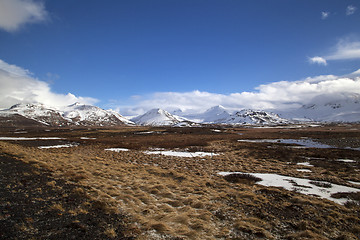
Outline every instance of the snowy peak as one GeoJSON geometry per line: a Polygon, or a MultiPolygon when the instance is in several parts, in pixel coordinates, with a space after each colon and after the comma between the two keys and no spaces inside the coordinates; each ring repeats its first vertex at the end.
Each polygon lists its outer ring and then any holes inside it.
{"type": "Polygon", "coordinates": [[[109,126],[126,124],[130,124],[130,121],[126,120],[120,114],[116,114],[112,111],[107,111],[98,107],[90,105],[81,104],[77,103],[70,105],[65,108],[63,113],[63,117],[73,122],[77,125],[81,125],[90,126],[92,125],[109,126]]]}
{"type": "Polygon", "coordinates": [[[219,122],[224,119],[228,118],[230,115],[230,114],[223,106],[219,105],[217,105],[206,110],[205,112],[192,114],[185,115],[181,115],[184,117],[195,122],[202,123],[214,123],[219,122]]]}
{"type": "Polygon", "coordinates": [[[33,104],[26,103],[22,103],[14,105],[13,106],[6,110],[2,110],[1,112],[2,116],[4,114],[12,115],[17,114],[29,119],[31,119],[46,125],[57,126],[66,126],[71,124],[67,121],[67,120],[63,118],[61,113],[54,109],[49,108],[42,104],[35,103],[33,104]]]}
{"type": "Polygon", "coordinates": [[[352,93],[338,93],[336,94],[327,94],[318,96],[312,99],[309,104],[302,106],[301,108],[294,111],[293,114],[296,117],[300,117],[305,118],[316,121],[337,122],[360,122],[360,94],[352,93]]]}
{"type": "Polygon", "coordinates": [[[203,122],[211,123],[214,122],[218,122],[224,119],[227,119],[230,115],[230,114],[223,106],[219,105],[217,106],[215,106],[207,110],[202,114],[203,122]]]}
{"type": "Polygon", "coordinates": [[[17,104],[6,110],[0,111],[0,114],[9,116],[17,114],[29,119],[31,119],[46,125],[53,126],[67,126],[71,125],[92,126],[112,126],[117,125],[132,124],[131,122],[123,117],[119,114],[111,111],[107,111],[95,106],[76,103],[71,105],[64,107],[61,111],[47,107],[41,104],[17,104]]]}
{"type": "Polygon", "coordinates": [[[262,125],[283,124],[288,123],[290,122],[286,119],[279,117],[277,114],[269,112],[257,110],[246,109],[235,113],[231,115],[226,119],[219,123],[228,124],[251,124],[262,125]]]}
{"type": "Polygon", "coordinates": [[[179,118],[181,117],[175,116],[164,110],[159,108],[155,108],[150,110],[144,114],[137,117],[130,119],[138,125],[162,126],[166,125],[168,126],[178,124],[183,119],[179,118]]]}

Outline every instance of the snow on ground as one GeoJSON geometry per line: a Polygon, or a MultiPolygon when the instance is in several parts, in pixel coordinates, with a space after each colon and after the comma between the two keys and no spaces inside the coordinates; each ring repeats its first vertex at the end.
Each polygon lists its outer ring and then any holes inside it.
{"type": "Polygon", "coordinates": [[[351,181],[347,181],[350,183],[355,185],[359,185],[360,187],[360,182],[351,181]]]}
{"type": "Polygon", "coordinates": [[[151,134],[156,132],[153,131],[149,131],[145,132],[136,132],[133,134],[151,134]]]}
{"type": "Polygon", "coordinates": [[[56,148],[60,148],[75,147],[79,145],[71,144],[63,144],[65,145],[61,145],[45,146],[40,146],[37,148],[41,149],[45,149],[56,148]]]}
{"type": "Polygon", "coordinates": [[[53,137],[35,137],[31,138],[23,137],[0,137],[0,140],[6,140],[4,141],[8,140],[10,141],[25,140],[62,140],[65,138],[53,137]]]}
{"type": "Polygon", "coordinates": [[[298,172],[313,172],[309,169],[297,169],[298,172]]]}
{"type": "Polygon", "coordinates": [[[296,164],[298,165],[311,167],[315,166],[313,165],[308,162],[300,162],[296,164]]]}
{"type": "MultiPolygon", "coordinates": [[[[344,198],[338,199],[330,197],[332,194],[340,192],[360,192],[360,189],[330,183],[321,181],[316,182],[327,184],[331,184],[330,188],[316,186],[310,182],[314,182],[309,179],[302,178],[298,178],[275,174],[265,173],[249,173],[252,175],[262,179],[263,180],[256,183],[258,184],[270,187],[281,187],[291,191],[296,191],[303,194],[310,195],[315,195],[335,202],[339,204],[344,204],[349,200],[344,198]]],[[[224,176],[236,173],[243,174],[242,172],[219,172],[218,175],[224,176]]]]}
{"type": "Polygon", "coordinates": [[[87,140],[96,139],[96,138],[82,137],[80,137],[80,139],[85,140],[87,140]]]}
{"type": "Polygon", "coordinates": [[[355,160],[345,159],[338,159],[335,161],[338,161],[348,163],[356,163],[356,161],[355,160]]]}
{"type": "Polygon", "coordinates": [[[197,157],[212,156],[219,155],[219,154],[208,152],[189,152],[181,151],[183,152],[177,151],[170,151],[172,150],[164,151],[159,150],[155,151],[144,151],[145,154],[158,154],[168,156],[185,157],[197,157]]]}
{"type": "Polygon", "coordinates": [[[219,133],[223,131],[216,129],[211,129],[212,132],[219,132],[219,133]]]}
{"type": "Polygon", "coordinates": [[[111,148],[107,149],[104,150],[108,151],[115,151],[116,152],[129,151],[129,149],[123,148],[111,148]]]}

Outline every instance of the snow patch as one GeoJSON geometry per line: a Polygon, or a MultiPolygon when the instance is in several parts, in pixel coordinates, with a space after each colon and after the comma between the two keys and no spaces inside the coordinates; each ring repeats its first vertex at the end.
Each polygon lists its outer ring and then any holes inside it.
{"type": "Polygon", "coordinates": [[[174,151],[168,150],[170,151],[163,151],[160,150],[156,151],[144,151],[145,154],[156,154],[168,156],[185,157],[199,157],[210,156],[214,156],[219,155],[219,154],[207,152],[187,152],[183,151],[183,152],[178,151],[174,151]]]}
{"type": "MultiPolygon", "coordinates": [[[[281,187],[291,191],[296,191],[303,194],[309,195],[313,195],[330,200],[339,204],[344,204],[349,200],[345,198],[335,199],[330,195],[341,192],[360,192],[360,189],[330,183],[321,181],[316,181],[325,185],[326,184],[331,185],[331,187],[322,187],[312,184],[313,180],[302,178],[298,178],[281,175],[276,174],[264,173],[249,173],[254,176],[262,179],[262,181],[257,182],[257,184],[269,187],[281,187]]],[[[218,175],[224,176],[232,174],[244,174],[241,172],[219,172],[218,175]]]]}
{"type": "Polygon", "coordinates": [[[123,148],[111,148],[107,149],[104,150],[108,151],[121,152],[125,151],[129,151],[129,149],[123,148]]]}
{"type": "Polygon", "coordinates": [[[348,163],[356,163],[356,161],[355,160],[345,159],[337,159],[336,161],[348,163]]]}
{"type": "Polygon", "coordinates": [[[75,147],[79,145],[73,144],[63,144],[65,145],[61,145],[45,146],[40,146],[37,148],[41,149],[45,149],[58,148],[62,148],[75,147]]]}
{"type": "Polygon", "coordinates": [[[64,140],[64,138],[54,137],[35,137],[31,138],[23,137],[0,137],[0,140],[4,140],[7,141],[5,140],[13,141],[32,140],[64,140]]]}

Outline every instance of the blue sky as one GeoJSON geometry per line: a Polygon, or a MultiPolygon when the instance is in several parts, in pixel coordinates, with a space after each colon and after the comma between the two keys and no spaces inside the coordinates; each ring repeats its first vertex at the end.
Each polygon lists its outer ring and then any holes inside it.
{"type": "MultiPolygon", "coordinates": [[[[191,97],[191,93],[211,94],[225,96],[238,93],[259,91],[259,86],[272,84],[281,81],[298,81],[305,78],[331,74],[341,76],[357,71],[360,67],[360,2],[355,0],[168,0],[46,0],[42,1],[0,0],[0,6],[8,8],[10,12],[29,4],[39,7],[37,11],[27,18],[25,13],[19,13],[19,20],[0,16],[0,58],[4,63],[28,70],[27,77],[46,83],[51,92],[57,94],[72,94],[97,99],[97,105],[104,108],[141,108],[140,104],[146,100],[153,101],[156,97],[160,103],[172,102],[170,93],[179,94],[184,98],[191,97]]],[[[242,102],[239,106],[247,105],[242,102]]]]}

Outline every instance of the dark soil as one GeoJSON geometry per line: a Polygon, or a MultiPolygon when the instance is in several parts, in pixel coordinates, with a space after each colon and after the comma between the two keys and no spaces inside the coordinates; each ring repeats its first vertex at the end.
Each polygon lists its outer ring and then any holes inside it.
{"type": "Polygon", "coordinates": [[[29,164],[15,158],[15,156],[0,153],[0,239],[112,239],[135,239],[134,234],[129,231],[128,220],[126,215],[107,211],[106,207],[106,203],[93,200],[86,196],[86,191],[83,187],[67,183],[63,180],[55,179],[51,176],[51,172],[45,169],[41,169],[34,164],[29,164]]]}

